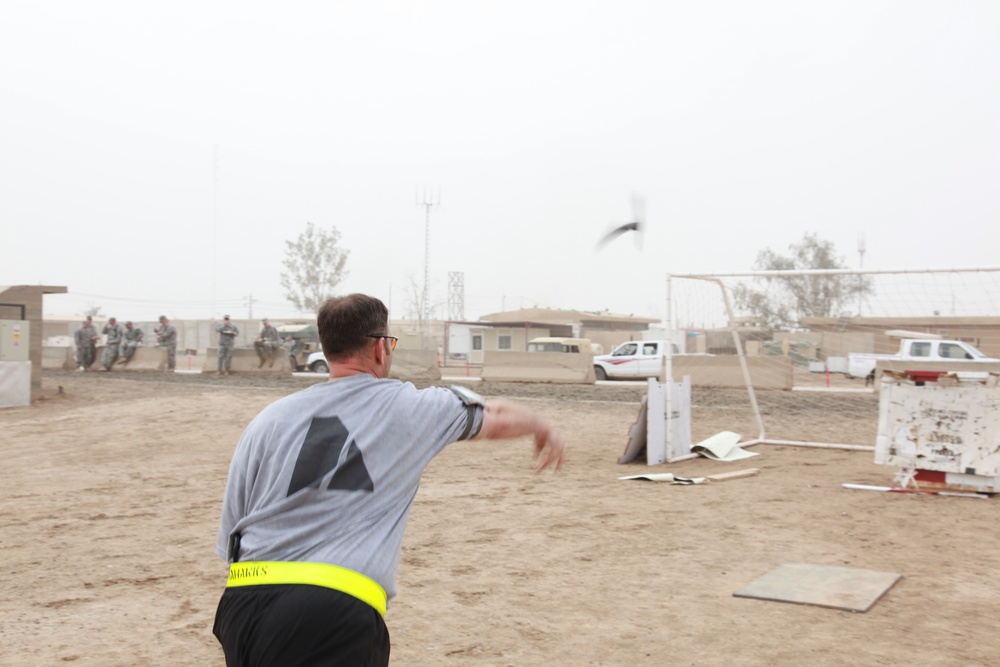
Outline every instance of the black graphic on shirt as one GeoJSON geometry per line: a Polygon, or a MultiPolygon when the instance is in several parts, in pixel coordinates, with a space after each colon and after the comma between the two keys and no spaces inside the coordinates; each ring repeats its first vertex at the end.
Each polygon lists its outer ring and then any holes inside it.
{"type": "Polygon", "coordinates": [[[352,440],[348,447],[348,451],[344,463],[337,468],[327,488],[331,490],[362,490],[370,492],[374,490],[374,484],[364,463],[361,451],[352,440]]]}
{"type": "Polygon", "coordinates": [[[365,466],[361,452],[355,443],[349,440],[350,434],[338,417],[313,418],[299,453],[288,488],[288,496],[308,487],[319,487],[321,481],[331,470],[336,470],[327,488],[331,490],[362,491],[370,492],[374,490],[374,484],[365,466]],[[342,465],[338,468],[337,463],[346,444],[347,454],[342,465]]]}

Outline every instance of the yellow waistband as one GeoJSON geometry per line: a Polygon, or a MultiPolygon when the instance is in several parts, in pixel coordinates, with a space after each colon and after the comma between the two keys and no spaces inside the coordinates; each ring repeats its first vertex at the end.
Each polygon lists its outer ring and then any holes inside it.
{"type": "Polygon", "coordinates": [[[231,563],[226,587],[286,584],[300,584],[320,586],[337,590],[351,595],[368,604],[384,616],[387,608],[387,596],[384,590],[378,583],[364,575],[349,569],[324,563],[302,562],[268,562],[259,561],[231,563]]]}

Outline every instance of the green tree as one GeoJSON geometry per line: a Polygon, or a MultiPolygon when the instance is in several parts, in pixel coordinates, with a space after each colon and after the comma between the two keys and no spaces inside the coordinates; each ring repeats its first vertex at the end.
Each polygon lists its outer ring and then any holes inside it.
{"type": "Polygon", "coordinates": [[[305,230],[293,241],[286,241],[285,258],[282,263],[285,269],[281,274],[281,284],[286,293],[286,298],[300,311],[316,312],[322,303],[329,297],[334,295],[334,290],[348,275],[345,265],[350,252],[340,247],[340,233],[335,227],[325,230],[307,222],[305,230]]]}
{"type": "MultiPolygon", "coordinates": [[[[787,330],[799,327],[803,317],[830,317],[839,315],[851,305],[874,292],[871,280],[861,275],[807,275],[769,276],[755,277],[752,284],[741,284],[734,289],[734,302],[737,309],[749,313],[773,329],[787,330]]],[[[833,243],[819,238],[814,234],[806,233],[802,240],[789,246],[790,256],[780,255],[768,248],[759,253],[754,268],[760,271],[798,271],[848,268],[836,254],[833,243]]]]}

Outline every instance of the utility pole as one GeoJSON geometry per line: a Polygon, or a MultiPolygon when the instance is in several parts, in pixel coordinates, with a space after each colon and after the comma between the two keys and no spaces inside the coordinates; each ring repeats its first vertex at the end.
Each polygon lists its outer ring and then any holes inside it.
{"type": "Polygon", "coordinates": [[[252,307],[255,300],[251,294],[246,297],[246,302],[248,306],[248,319],[253,319],[252,307]]]}
{"type": "MultiPolygon", "coordinates": [[[[866,250],[865,235],[863,231],[858,234],[858,238],[859,268],[863,270],[863,258],[866,250]]],[[[859,289],[858,300],[858,316],[861,317],[862,313],[863,291],[859,289]]],[[[864,276],[859,273],[859,286],[863,280],[864,282],[864,276]]]]}
{"type": "Polygon", "coordinates": [[[432,209],[440,205],[440,191],[436,196],[430,195],[425,191],[422,198],[418,197],[416,202],[418,206],[423,206],[425,210],[425,242],[424,265],[424,277],[421,308],[422,332],[425,338],[429,336],[430,303],[429,302],[429,244],[430,222],[430,213],[432,209]]]}
{"type": "Polygon", "coordinates": [[[212,230],[212,298],[211,311],[212,317],[217,317],[216,304],[217,272],[217,249],[218,205],[218,143],[215,143],[213,153],[213,175],[212,230]]]}

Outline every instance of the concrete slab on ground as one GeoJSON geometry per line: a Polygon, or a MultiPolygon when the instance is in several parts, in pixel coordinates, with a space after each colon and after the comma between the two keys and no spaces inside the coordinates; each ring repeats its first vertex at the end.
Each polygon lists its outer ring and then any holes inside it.
{"type": "Polygon", "coordinates": [[[811,605],[857,612],[865,612],[901,578],[901,574],[863,569],[802,563],[783,563],[732,594],[733,596],[811,605]]]}

